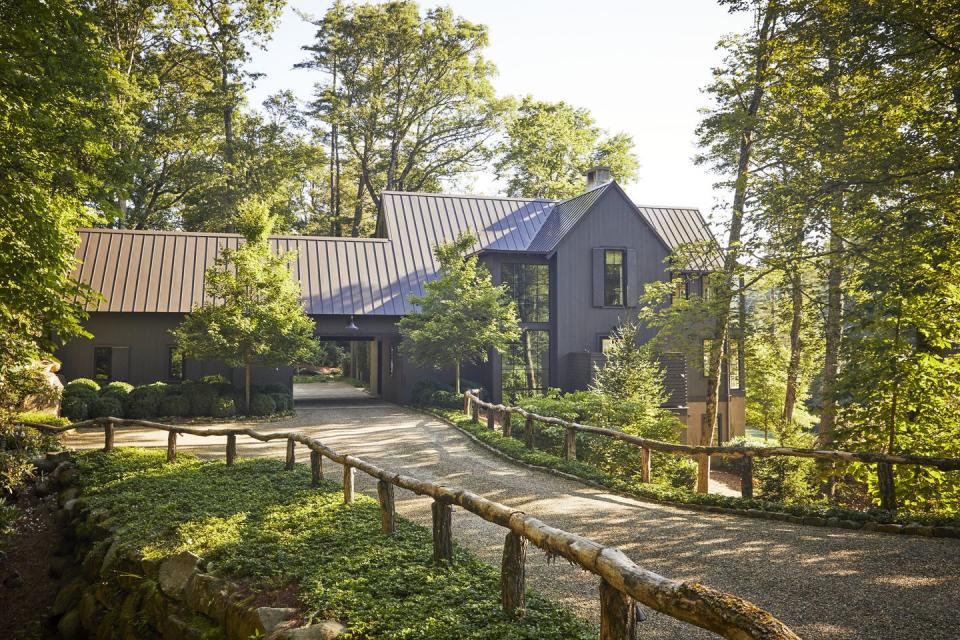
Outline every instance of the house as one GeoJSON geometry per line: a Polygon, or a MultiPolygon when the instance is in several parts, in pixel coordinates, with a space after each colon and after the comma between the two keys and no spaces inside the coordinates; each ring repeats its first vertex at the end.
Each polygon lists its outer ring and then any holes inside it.
{"type": "MultiPolygon", "coordinates": [[[[365,375],[373,392],[390,401],[405,402],[418,381],[449,376],[417,367],[399,353],[398,319],[413,310],[408,300],[438,273],[432,248],[469,229],[478,239],[475,251],[497,283],[507,283],[517,302],[523,331],[521,340],[505,353],[492,353],[489,362],[465,370],[463,377],[483,383],[497,402],[514,394],[541,391],[549,387],[571,390],[587,387],[612,330],[633,313],[644,282],[667,278],[664,262],[674,249],[689,242],[714,241],[697,209],[669,207],[637,207],[602,167],[588,174],[588,190],[566,201],[418,193],[384,192],[380,237],[360,239],[279,235],[270,239],[276,251],[297,251],[291,270],[301,286],[304,309],[315,320],[318,337],[347,340],[362,346],[365,375]]],[[[58,352],[66,378],[99,376],[138,383],[222,373],[239,380],[239,373],[218,362],[178,361],[170,332],[203,297],[204,274],[223,246],[237,246],[241,236],[231,234],[82,229],[76,279],[102,294],[103,299],[91,305],[88,327],[94,338],[73,340],[58,352]]],[[[703,354],[663,356],[671,406],[688,424],[688,438],[697,439],[705,411],[707,382],[694,360],[703,354]]],[[[726,366],[722,382],[719,434],[722,440],[744,433],[743,368],[738,358],[728,377],[726,366]]],[[[289,368],[257,367],[254,382],[291,381],[289,368]]],[[[704,264],[691,283],[696,288],[713,264],[704,264]]]]}

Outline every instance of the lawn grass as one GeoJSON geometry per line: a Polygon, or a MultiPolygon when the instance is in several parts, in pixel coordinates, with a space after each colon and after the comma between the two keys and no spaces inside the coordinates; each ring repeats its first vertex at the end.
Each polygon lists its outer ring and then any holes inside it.
{"type": "Polygon", "coordinates": [[[174,464],[165,464],[165,452],[120,447],[111,453],[83,452],[77,454],[85,498],[93,509],[105,509],[120,527],[117,537],[124,550],[134,550],[148,557],[160,557],[186,550],[204,557],[216,572],[249,582],[253,587],[267,590],[297,583],[300,608],[315,620],[334,618],[346,621],[355,637],[374,639],[497,639],[501,638],[582,639],[594,637],[586,625],[564,609],[531,592],[525,617],[511,619],[500,610],[499,571],[458,547],[452,568],[433,567],[431,532],[399,517],[395,536],[381,535],[379,508],[375,500],[359,494],[353,504],[344,506],[339,485],[326,481],[319,489],[309,489],[310,471],[303,465],[286,472],[281,461],[258,459],[238,460],[234,467],[181,454],[174,464]]]}

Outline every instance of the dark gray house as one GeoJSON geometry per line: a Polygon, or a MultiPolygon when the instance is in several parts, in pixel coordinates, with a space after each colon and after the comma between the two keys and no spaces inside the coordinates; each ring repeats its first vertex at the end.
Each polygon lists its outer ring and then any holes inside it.
{"type": "MultiPolygon", "coordinates": [[[[423,293],[423,285],[437,274],[432,248],[469,229],[478,239],[475,252],[497,281],[507,283],[518,303],[524,333],[521,341],[503,354],[492,353],[488,363],[465,370],[465,377],[483,383],[496,402],[511,394],[557,387],[566,390],[584,388],[591,380],[594,364],[602,361],[605,341],[618,323],[632,315],[643,283],[668,278],[664,260],[681,244],[714,240],[696,208],[636,206],[615,182],[605,182],[603,169],[590,173],[587,192],[565,201],[418,193],[384,192],[380,237],[360,239],[278,235],[270,240],[278,251],[297,251],[292,274],[300,282],[304,308],[315,320],[319,337],[364,341],[370,390],[388,400],[404,402],[418,380],[437,378],[449,381],[445,373],[417,368],[399,354],[398,318],[411,311],[410,295],[423,293]]],[[[223,246],[237,246],[240,236],[230,234],[82,229],[76,278],[102,294],[103,300],[93,306],[87,327],[94,338],[73,340],[58,352],[65,378],[97,375],[138,383],[222,373],[239,378],[240,373],[216,362],[176,361],[171,331],[203,298],[204,274],[223,246]]],[[[697,437],[704,412],[707,382],[691,358],[702,358],[700,353],[664,357],[673,407],[688,423],[688,437],[697,437]]],[[[742,365],[736,361],[722,382],[720,433],[723,440],[744,432],[742,365]]],[[[256,382],[290,381],[291,370],[262,367],[255,372],[256,382]]]]}

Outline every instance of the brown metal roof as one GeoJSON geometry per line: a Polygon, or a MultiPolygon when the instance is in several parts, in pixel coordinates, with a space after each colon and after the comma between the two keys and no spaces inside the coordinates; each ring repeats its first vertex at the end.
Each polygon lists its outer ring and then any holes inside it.
{"type": "MultiPolygon", "coordinates": [[[[478,238],[475,251],[551,252],[606,189],[601,187],[564,202],[477,196],[389,192],[382,194],[386,238],[339,238],[304,236],[279,236],[269,239],[275,251],[296,251],[291,267],[292,275],[300,282],[304,307],[311,315],[403,315],[410,312],[409,296],[423,294],[423,285],[435,277],[438,270],[432,248],[469,230],[478,238]]],[[[88,305],[91,312],[188,312],[203,302],[205,274],[223,247],[237,247],[243,238],[235,234],[97,229],[83,229],[76,257],[81,261],[73,276],[104,296],[102,301],[88,305]]],[[[713,238],[697,210],[640,207],[640,213],[669,247],[713,238]]]]}

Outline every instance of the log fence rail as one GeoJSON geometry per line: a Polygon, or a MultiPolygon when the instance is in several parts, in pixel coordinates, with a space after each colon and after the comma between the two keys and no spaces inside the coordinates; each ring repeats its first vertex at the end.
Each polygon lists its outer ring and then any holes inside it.
{"type": "MultiPolygon", "coordinates": [[[[449,487],[388,471],[359,458],[333,450],[318,439],[302,432],[260,432],[251,428],[200,428],[138,420],[104,417],[59,427],[28,422],[18,424],[50,433],[59,433],[74,429],[103,427],[105,451],[113,450],[118,427],[140,427],[168,431],[167,462],[175,462],[177,455],[177,436],[183,434],[205,437],[226,437],[227,465],[233,465],[236,458],[236,437],[245,436],[263,442],[287,440],[286,470],[292,468],[297,443],[310,449],[311,485],[316,487],[323,476],[322,459],[326,458],[342,466],[344,503],[353,502],[355,471],[359,470],[377,480],[377,491],[381,512],[381,532],[389,536],[395,529],[395,486],[432,499],[434,560],[440,566],[453,561],[452,514],[454,505],[508,530],[504,541],[501,580],[502,608],[511,615],[524,615],[526,544],[530,542],[551,556],[561,557],[600,578],[601,640],[633,640],[636,636],[637,602],[674,618],[734,640],[799,640],[798,636],[774,616],[746,600],[694,583],[674,581],[639,567],[618,549],[604,546],[588,538],[553,527],[521,511],[487,499],[467,490],[449,487]]],[[[465,410],[475,416],[480,408],[479,400],[465,401],[465,410]]],[[[531,418],[526,416],[525,433],[532,432],[531,418]]]]}
{"type": "Polygon", "coordinates": [[[709,457],[714,456],[741,459],[741,493],[743,497],[753,497],[753,458],[782,456],[818,459],[833,462],[859,462],[877,465],[878,483],[881,494],[881,507],[891,511],[896,509],[896,494],[893,471],[893,464],[928,466],[947,471],[960,471],[960,458],[951,458],[895,454],[797,448],[791,447],[707,446],[672,443],[649,439],[614,430],[536,414],[518,407],[486,402],[480,399],[478,390],[468,390],[464,395],[464,411],[475,422],[479,422],[482,409],[486,416],[488,429],[495,430],[496,416],[500,416],[501,424],[510,424],[512,414],[524,418],[524,441],[527,448],[534,449],[534,422],[561,427],[564,431],[563,457],[567,460],[576,460],[576,433],[583,433],[615,439],[640,448],[642,464],[641,482],[650,482],[650,451],[692,456],[697,462],[697,493],[708,493],[709,471],[709,457]]]}

